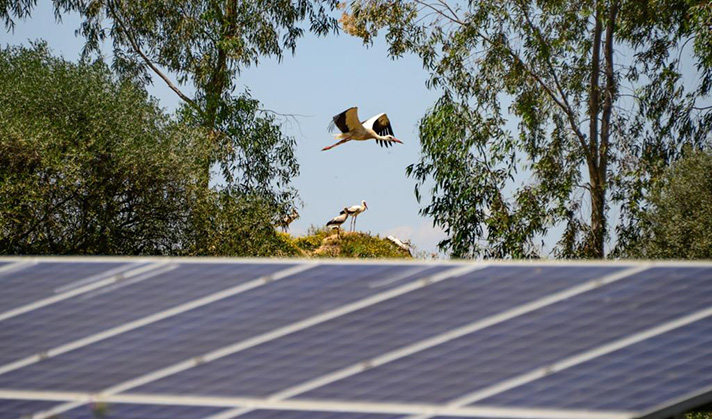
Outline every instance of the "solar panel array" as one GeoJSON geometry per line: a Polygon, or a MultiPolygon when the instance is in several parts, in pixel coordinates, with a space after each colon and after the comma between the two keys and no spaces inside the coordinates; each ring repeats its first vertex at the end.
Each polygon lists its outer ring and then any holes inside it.
{"type": "Polygon", "coordinates": [[[119,258],[3,258],[0,267],[0,418],[124,418],[371,419],[472,417],[476,418],[607,419],[667,417],[712,401],[712,264],[598,263],[429,263],[119,258]]]}

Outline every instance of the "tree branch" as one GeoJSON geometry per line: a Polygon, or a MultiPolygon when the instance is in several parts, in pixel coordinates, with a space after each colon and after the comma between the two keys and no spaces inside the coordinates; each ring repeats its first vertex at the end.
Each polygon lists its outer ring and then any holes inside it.
{"type": "Polygon", "coordinates": [[[202,110],[196,102],[186,95],[162,72],[140,48],[138,44],[129,31],[114,6],[114,1],[108,1],[107,4],[112,16],[126,36],[133,50],[137,53],[156,75],[163,79],[170,89],[174,91],[179,97],[195,109],[201,114],[203,114],[202,110]]]}

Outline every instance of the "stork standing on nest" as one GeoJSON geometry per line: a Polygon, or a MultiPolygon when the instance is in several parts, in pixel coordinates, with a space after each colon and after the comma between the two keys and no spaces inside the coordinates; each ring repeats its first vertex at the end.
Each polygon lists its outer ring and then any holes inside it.
{"type": "Polygon", "coordinates": [[[344,209],[341,213],[342,214],[345,212],[352,217],[351,223],[351,227],[350,231],[355,231],[356,217],[361,213],[368,209],[366,201],[362,200],[361,205],[355,205],[344,209]]]}
{"type": "Polygon", "coordinates": [[[337,229],[337,233],[340,238],[341,225],[345,222],[349,215],[347,211],[348,208],[344,208],[339,215],[335,217],[328,222],[326,224],[327,227],[331,227],[333,229],[337,229]]]}
{"type": "Polygon", "coordinates": [[[365,121],[360,123],[357,112],[357,107],[352,107],[335,116],[329,126],[330,133],[337,127],[342,133],[334,135],[335,138],[340,139],[337,143],[323,148],[322,151],[327,150],[351,140],[363,141],[373,139],[381,146],[389,147],[394,143],[403,143],[393,136],[393,132],[390,121],[385,113],[378,114],[365,121]]]}

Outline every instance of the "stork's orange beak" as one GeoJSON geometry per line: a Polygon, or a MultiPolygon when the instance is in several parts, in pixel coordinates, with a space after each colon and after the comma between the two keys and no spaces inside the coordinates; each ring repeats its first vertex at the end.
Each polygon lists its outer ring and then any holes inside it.
{"type": "Polygon", "coordinates": [[[403,144],[404,143],[396,138],[393,138],[392,141],[395,142],[403,144]]]}

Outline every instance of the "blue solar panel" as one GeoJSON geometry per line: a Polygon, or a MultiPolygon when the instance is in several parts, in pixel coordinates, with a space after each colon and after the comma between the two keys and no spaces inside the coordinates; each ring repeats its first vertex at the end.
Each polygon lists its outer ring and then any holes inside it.
{"type": "Polygon", "coordinates": [[[712,318],[707,318],[586,362],[478,402],[485,405],[531,407],[641,411],[664,402],[695,394],[701,390],[712,388],[712,318]]]}
{"type": "MultiPolygon", "coordinates": [[[[413,416],[393,412],[433,413],[427,405],[449,407],[478,401],[459,410],[478,417],[531,415],[563,417],[631,418],[653,411],[681,413],[681,402],[700,394],[712,398],[712,314],[712,291],[712,264],[649,268],[633,275],[625,265],[498,263],[437,282],[427,281],[428,276],[469,265],[326,263],[315,262],[313,267],[276,281],[259,282],[259,286],[187,311],[171,312],[166,318],[96,341],[0,375],[0,397],[33,397],[33,391],[74,392],[87,398],[102,392],[110,398],[114,387],[163,368],[184,364],[160,379],[157,374],[142,385],[130,384],[109,404],[87,404],[59,414],[59,418],[201,418],[233,411],[221,397],[243,397],[266,398],[276,410],[256,409],[239,417],[249,419],[405,419],[413,416]],[[598,349],[695,313],[698,320],[603,355],[598,349]],[[456,401],[474,392],[496,388],[506,380],[537,372],[543,376],[503,392],[489,391],[487,398],[456,401]],[[594,357],[548,375],[542,369],[586,352],[594,357]],[[218,360],[198,357],[245,343],[235,353],[220,352],[218,360]],[[605,285],[595,280],[623,272],[630,275],[605,285]],[[337,371],[347,371],[330,383],[323,378],[337,371]],[[396,353],[395,357],[373,364],[382,355],[396,353]],[[290,390],[291,400],[282,401],[284,390],[290,390]],[[314,379],[322,379],[318,385],[303,386],[314,379]],[[178,405],[171,405],[172,397],[182,397],[178,405]],[[356,302],[360,309],[343,309],[356,302]],[[452,332],[466,326],[467,334],[452,332]]],[[[0,321],[0,365],[62,345],[291,267],[300,263],[165,260],[179,268],[123,281],[0,321]]],[[[0,285],[14,274],[45,271],[36,289],[19,279],[20,296],[42,297],[97,278],[50,275],[49,263],[40,259],[38,266],[0,272],[0,285]]],[[[0,419],[41,412],[65,403],[0,399],[0,419]]],[[[148,261],[125,259],[119,269],[148,261]]],[[[92,265],[105,262],[74,262],[65,262],[92,265]]]]}
{"type": "MultiPolygon", "coordinates": [[[[404,284],[412,280],[440,272],[451,267],[406,266],[396,265],[344,265],[320,266],[295,275],[175,316],[5,374],[0,375],[0,388],[45,389],[60,388],[67,391],[98,391],[106,387],[222,347],[278,328],[404,284]]],[[[114,304],[120,306],[122,301],[118,300],[114,304]]]]}
{"type": "Polygon", "coordinates": [[[29,417],[33,414],[53,407],[58,405],[59,403],[54,401],[28,400],[0,399],[0,419],[15,419],[29,417]]]}
{"type": "Polygon", "coordinates": [[[621,268],[599,267],[595,268],[551,266],[535,270],[522,266],[491,267],[437,283],[335,319],[145,385],[135,390],[142,393],[158,393],[247,396],[263,397],[314,378],[468,324],[553,293],[614,272],[621,268]]]}
{"type": "Polygon", "coordinates": [[[31,264],[27,261],[28,265],[0,273],[0,287],[4,290],[0,294],[0,313],[55,295],[63,289],[69,288],[74,284],[86,284],[88,280],[98,280],[111,276],[111,272],[115,273],[138,266],[138,264],[123,262],[45,262],[37,264],[31,264]]]}
{"type": "Polygon", "coordinates": [[[644,272],[482,330],[309,392],[297,398],[439,403],[443,403],[561,359],[670,320],[709,307],[712,300],[712,268],[654,268],[644,272]]]}
{"type": "Polygon", "coordinates": [[[142,276],[92,291],[0,322],[0,365],[21,359],[58,346],[187,302],[290,267],[284,264],[217,264],[187,263],[177,265],[176,269],[141,280],[142,276]]]}

